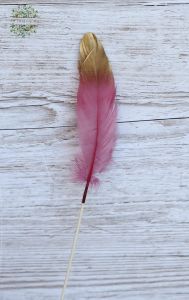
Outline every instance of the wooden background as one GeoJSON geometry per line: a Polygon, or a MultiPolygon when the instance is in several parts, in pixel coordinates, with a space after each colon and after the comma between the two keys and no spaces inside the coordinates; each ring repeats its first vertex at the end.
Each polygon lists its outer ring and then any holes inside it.
{"type": "Polygon", "coordinates": [[[112,166],[109,171],[101,176],[103,182],[98,191],[90,191],[84,215],[78,248],[68,289],[66,300],[96,300],[100,299],[119,300],[189,300],[189,0],[156,1],[142,0],[119,0],[115,1],[85,0],[56,1],[48,0],[18,1],[0,0],[0,184],[1,208],[1,300],[59,300],[67,261],[78,214],[83,187],[72,182],[71,171],[74,156],[78,146],[75,123],[75,106],[78,81],[77,63],[79,42],[85,31],[94,31],[103,43],[112,64],[117,85],[117,99],[119,107],[118,125],[119,135],[112,166]],[[12,9],[17,7],[17,3],[32,3],[39,13],[37,32],[26,38],[16,37],[10,30],[12,9]]]}

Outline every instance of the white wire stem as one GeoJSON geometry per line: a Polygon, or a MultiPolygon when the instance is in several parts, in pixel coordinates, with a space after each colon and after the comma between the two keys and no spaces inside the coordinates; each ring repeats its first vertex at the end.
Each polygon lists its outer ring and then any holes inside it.
{"type": "Polygon", "coordinates": [[[68,283],[69,277],[71,271],[72,265],[73,260],[76,248],[77,242],[79,235],[80,228],[83,212],[84,207],[85,203],[81,203],[81,206],[78,219],[77,225],[75,233],[71,250],[68,263],[67,269],[66,273],[63,287],[61,296],[61,300],[64,300],[65,298],[65,291],[68,283]]]}

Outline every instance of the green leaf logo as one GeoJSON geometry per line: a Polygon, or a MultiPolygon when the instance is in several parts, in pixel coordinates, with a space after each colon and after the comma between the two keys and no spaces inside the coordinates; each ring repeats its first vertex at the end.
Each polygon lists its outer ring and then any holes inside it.
{"type": "Polygon", "coordinates": [[[36,32],[37,25],[35,21],[34,23],[34,19],[38,17],[38,11],[35,9],[30,5],[19,5],[17,8],[12,10],[12,16],[11,14],[12,19],[12,23],[10,26],[10,31],[15,35],[23,38],[28,36],[31,34],[36,32]]]}

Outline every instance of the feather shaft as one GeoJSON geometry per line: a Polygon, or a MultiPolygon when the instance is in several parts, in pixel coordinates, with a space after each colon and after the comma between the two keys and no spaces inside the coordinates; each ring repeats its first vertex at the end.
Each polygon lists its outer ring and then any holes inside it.
{"type": "Polygon", "coordinates": [[[62,288],[61,300],[64,300],[65,296],[65,293],[69,278],[72,266],[74,256],[76,248],[79,235],[83,213],[84,208],[84,204],[82,203],[81,205],[78,219],[75,233],[74,237],[70,254],[67,268],[65,277],[63,289],[62,288]]]}
{"type": "Polygon", "coordinates": [[[93,157],[91,167],[89,171],[89,173],[87,179],[86,185],[84,191],[82,199],[82,203],[85,203],[88,191],[88,190],[90,183],[93,171],[94,164],[96,153],[97,146],[98,134],[98,119],[97,121],[97,135],[95,145],[93,157]]]}

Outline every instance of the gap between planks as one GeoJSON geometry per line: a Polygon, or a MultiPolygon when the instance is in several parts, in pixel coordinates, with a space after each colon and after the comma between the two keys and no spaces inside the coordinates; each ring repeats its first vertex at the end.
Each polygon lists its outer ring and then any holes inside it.
{"type": "MultiPolygon", "coordinates": [[[[6,128],[0,129],[0,131],[9,131],[26,130],[35,130],[50,129],[67,128],[73,128],[76,126],[72,125],[61,125],[59,126],[50,126],[34,127],[10,128],[6,128]]],[[[133,123],[148,122],[162,121],[171,120],[185,120],[189,119],[189,117],[171,117],[169,118],[161,118],[138,120],[122,121],[118,121],[117,124],[133,123]]]]}

